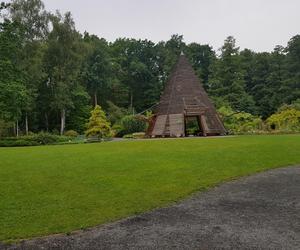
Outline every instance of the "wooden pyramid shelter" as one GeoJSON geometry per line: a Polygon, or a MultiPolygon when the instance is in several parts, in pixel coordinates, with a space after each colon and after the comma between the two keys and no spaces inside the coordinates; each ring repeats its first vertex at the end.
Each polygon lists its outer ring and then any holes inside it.
{"type": "Polygon", "coordinates": [[[217,113],[215,108],[195,73],[191,65],[185,55],[182,52],[177,63],[173,69],[159,103],[154,111],[153,123],[149,126],[148,135],[151,137],[182,137],[186,136],[186,122],[191,117],[196,118],[200,130],[199,135],[205,136],[214,135],[223,135],[227,133],[217,113]]]}

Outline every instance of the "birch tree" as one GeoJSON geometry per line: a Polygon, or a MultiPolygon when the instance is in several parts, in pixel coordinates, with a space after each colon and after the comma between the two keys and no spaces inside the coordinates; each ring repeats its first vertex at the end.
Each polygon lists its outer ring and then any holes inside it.
{"type": "Polygon", "coordinates": [[[45,70],[47,73],[47,80],[46,84],[49,90],[49,95],[51,95],[50,102],[50,106],[53,111],[59,113],[60,119],[60,135],[64,133],[66,121],[66,114],[69,109],[73,107],[72,90],[76,85],[77,80],[81,63],[80,48],[80,34],[75,29],[74,23],[70,13],[66,13],[63,17],[58,13],[51,18],[53,29],[49,35],[44,61],[45,61],[45,70]]]}

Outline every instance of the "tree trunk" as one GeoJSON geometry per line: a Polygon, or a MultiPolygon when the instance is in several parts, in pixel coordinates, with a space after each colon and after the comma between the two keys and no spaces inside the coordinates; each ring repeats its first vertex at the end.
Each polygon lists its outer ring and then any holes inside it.
{"type": "Polygon", "coordinates": [[[45,115],[45,121],[46,131],[49,132],[49,125],[48,116],[46,112],[45,115]]]}
{"type": "Polygon", "coordinates": [[[61,122],[60,135],[63,135],[64,134],[65,124],[65,118],[66,114],[65,109],[62,109],[61,112],[61,122]]]}
{"type": "Polygon", "coordinates": [[[13,123],[13,135],[16,136],[16,123],[13,123]]]}
{"type": "Polygon", "coordinates": [[[97,95],[97,91],[95,91],[94,96],[94,105],[97,106],[98,104],[97,95]]]}
{"type": "Polygon", "coordinates": [[[16,136],[19,137],[19,124],[17,119],[16,124],[16,136]]]}
{"type": "Polygon", "coordinates": [[[25,125],[26,135],[28,136],[29,131],[28,124],[28,116],[26,112],[25,117],[25,125]]]}
{"type": "Polygon", "coordinates": [[[130,104],[130,106],[132,114],[134,114],[133,107],[133,91],[131,91],[130,104]]]}

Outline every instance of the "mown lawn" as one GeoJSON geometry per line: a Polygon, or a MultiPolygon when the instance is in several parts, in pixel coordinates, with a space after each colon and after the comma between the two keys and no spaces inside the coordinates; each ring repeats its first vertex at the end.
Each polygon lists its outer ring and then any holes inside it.
{"type": "Polygon", "coordinates": [[[198,190],[203,190],[219,183],[233,178],[276,167],[300,164],[300,135],[280,135],[278,136],[248,136],[217,138],[151,140],[114,142],[80,145],[48,146],[20,148],[0,148],[0,240],[4,241],[21,239],[61,232],[67,232],[104,223],[165,205],[178,200],[198,190]]]}

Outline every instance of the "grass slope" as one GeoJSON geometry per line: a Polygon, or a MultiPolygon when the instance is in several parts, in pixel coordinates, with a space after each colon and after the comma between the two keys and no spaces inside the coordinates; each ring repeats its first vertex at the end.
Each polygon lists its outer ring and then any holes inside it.
{"type": "Polygon", "coordinates": [[[300,164],[300,135],[282,135],[280,136],[244,136],[238,137],[216,138],[128,141],[81,145],[50,146],[19,148],[0,148],[0,240],[5,241],[70,231],[107,222],[158,207],[180,199],[198,190],[202,190],[222,182],[233,178],[276,167],[296,164],[300,164]]]}

